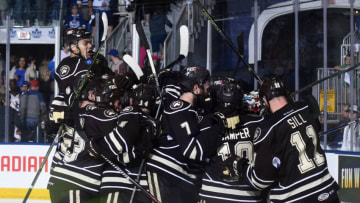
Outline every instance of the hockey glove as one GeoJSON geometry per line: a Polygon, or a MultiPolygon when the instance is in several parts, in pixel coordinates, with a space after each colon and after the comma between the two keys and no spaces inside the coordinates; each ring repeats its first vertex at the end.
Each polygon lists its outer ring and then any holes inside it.
{"type": "Polygon", "coordinates": [[[221,113],[219,112],[215,112],[213,117],[212,117],[214,121],[218,124],[220,129],[220,133],[222,136],[225,135],[226,130],[228,127],[227,121],[225,116],[221,113]]]}
{"type": "Polygon", "coordinates": [[[134,83],[132,79],[131,78],[130,74],[129,74],[125,76],[123,75],[116,75],[115,78],[115,83],[118,88],[122,90],[129,90],[134,83]]]}
{"type": "Polygon", "coordinates": [[[225,116],[227,124],[227,129],[231,129],[232,130],[236,129],[237,125],[241,122],[240,121],[239,115],[237,111],[233,109],[224,107],[218,110],[220,112],[225,116]]]}
{"type": "Polygon", "coordinates": [[[234,160],[233,164],[233,168],[234,170],[240,178],[240,179],[246,176],[246,171],[249,165],[248,160],[249,162],[249,160],[245,158],[241,158],[240,160],[234,160]]]}
{"type": "Polygon", "coordinates": [[[160,86],[161,87],[171,84],[177,84],[178,72],[176,71],[172,71],[169,69],[163,69],[159,72],[158,77],[158,78],[160,86]]]}

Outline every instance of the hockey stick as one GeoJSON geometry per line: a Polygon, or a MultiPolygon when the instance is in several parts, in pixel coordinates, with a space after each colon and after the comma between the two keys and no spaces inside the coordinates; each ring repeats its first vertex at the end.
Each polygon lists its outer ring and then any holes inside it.
{"type": "MultiPolygon", "coordinates": [[[[107,35],[108,21],[106,13],[102,12],[102,17],[104,28],[104,30],[103,35],[101,39],[101,42],[91,63],[89,67],[89,71],[85,74],[85,76],[82,80],[77,91],[75,91],[75,95],[74,100],[75,100],[79,97],[80,93],[88,78],[91,69],[94,64],[96,58],[97,58],[103,44],[107,35]]],[[[44,166],[47,161],[50,154],[52,150],[59,138],[60,133],[63,131],[64,125],[65,124],[61,124],[57,133],[46,154],[34,178],[24,198],[23,203],[27,203],[26,202],[30,195],[32,190],[34,187],[44,166]]],[[[70,107],[71,109],[72,107],[74,102],[71,102],[70,107]]]]}
{"type": "Polygon", "coordinates": [[[161,95],[160,87],[157,74],[155,69],[149,44],[146,37],[144,30],[140,22],[136,24],[136,29],[139,35],[139,37],[142,43],[143,44],[146,51],[150,66],[155,79],[156,84],[159,95],[161,95]]]}
{"type": "Polygon", "coordinates": [[[309,88],[310,88],[324,81],[333,77],[335,77],[352,70],[358,67],[359,67],[360,63],[357,64],[344,70],[339,71],[328,76],[314,82],[313,82],[306,86],[290,94],[292,96],[294,96],[308,89],[309,88]]]}
{"type": "Polygon", "coordinates": [[[178,63],[186,57],[187,57],[189,48],[189,31],[187,26],[186,25],[182,25],[180,28],[180,52],[178,58],[174,61],[165,67],[165,69],[173,67],[174,65],[178,63]]]}
{"type": "MultiPolygon", "coordinates": [[[[145,159],[142,159],[141,164],[139,168],[139,169],[136,181],[137,182],[139,183],[141,176],[141,172],[142,174],[143,167],[145,163],[145,159]]],[[[136,186],[134,186],[130,200],[130,202],[128,203],[133,203],[134,198],[135,196],[136,190],[136,186]]]]}
{"type": "Polygon", "coordinates": [[[320,134],[320,136],[322,136],[329,133],[336,131],[345,127],[351,124],[356,123],[360,121],[359,119],[355,119],[357,120],[354,120],[339,126],[328,130],[320,134]]]}
{"type": "Polygon", "coordinates": [[[140,79],[143,75],[144,75],[142,70],[139,65],[135,60],[134,58],[127,54],[123,56],[123,59],[126,64],[128,64],[128,66],[132,69],[136,76],[139,81],[140,79]]]}
{"type": "MultiPolygon", "coordinates": [[[[208,12],[205,8],[199,1],[200,0],[194,0],[201,8],[203,13],[210,21],[214,27],[217,32],[221,35],[232,49],[241,60],[247,67],[248,71],[250,71],[254,76],[260,85],[262,84],[262,80],[249,64],[244,58],[239,51],[235,46],[230,39],[224,32],[216,23],[214,19],[208,12]]],[[[238,68],[234,70],[233,77],[234,78],[235,78],[238,68]]]]}
{"type": "Polygon", "coordinates": [[[128,181],[132,183],[148,196],[150,199],[156,203],[160,203],[160,201],[158,200],[151,194],[138,183],[133,179],[124,171],[118,166],[116,165],[106,157],[105,156],[101,154],[101,157],[117,170],[119,171],[121,175],[127,179],[128,181]]]}

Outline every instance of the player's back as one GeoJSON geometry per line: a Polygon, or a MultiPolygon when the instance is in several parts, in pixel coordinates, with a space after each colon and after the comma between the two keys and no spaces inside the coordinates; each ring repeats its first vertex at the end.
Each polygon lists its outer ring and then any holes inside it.
{"type": "Polygon", "coordinates": [[[247,202],[252,201],[261,202],[261,192],[249,187],[241,178],[239,182],[239,176],[233,173],[230,168],[232,167],[234,159],[247,158],[251,162],[253,158],[253,146],[252,141],[254,132],[258,123],[262,121],[263,118],[244,115],[240,117],[241,126],[233,130],[228,130],[226,134],[222,139],[222,144],[218,149],[216,155],[212,157],[205,169],[205,174],[202,180],[202,186],[199,195],[201,198],[207,202],[230,202],[234,201],[239,202],[247,202]]]}
{"type": "Polygon", "coordinates": [[[261,124],[261,132],[259,136],[255,135],[254,142],[256,157],[254,168],[251,175],[255,183],[255,186],[261,189],[274,183],[270,192],[270,200],[274,202],[297,201],[299,202],[315,200],[314,201],[324,198],[326,199],[332,194],[336,193],[338,187],[335,181],[328,172],[325,155],[320,146],[317,133],[320,131],[320,123],[310,114],[308,105],[296,103],[294,104],[288,104],[273,114],[261,124]]]}

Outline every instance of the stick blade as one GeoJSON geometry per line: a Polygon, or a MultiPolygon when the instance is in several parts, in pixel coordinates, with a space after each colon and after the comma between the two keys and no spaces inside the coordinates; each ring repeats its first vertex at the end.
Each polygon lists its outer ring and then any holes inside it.
{"type": "Polygon", "coordinates": [[[187,57],[189,48],[189,31],[187,26],[186,25],[182,25],[180,28],[180,55],[184,55],[182,56],[187,57]]]}
{"type": "Polygon", "coordinates": [[[142,70],[139,65],[134,59],[134,58],[127,54],[123,56],[123,58],[124,62],[128,64],[131,69],[132,69],[136,76],[139,81],[140,79],[143,75],[144,75],[142,70]]]}
{"type": "Polygon", "coordinates": [[[107,16],[105,12],[102,12],[102,16],[101,16],[103,24],[104,30],[103,29],[103,34],[101,40],[102,41],[104,41],[107,35],[108,27],[108,20],[107,16]]]}

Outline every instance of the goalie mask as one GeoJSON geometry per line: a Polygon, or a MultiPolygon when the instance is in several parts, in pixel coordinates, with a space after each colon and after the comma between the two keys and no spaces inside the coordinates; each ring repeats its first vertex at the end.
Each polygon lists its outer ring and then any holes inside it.
{"type": "Polygon", "coordinates": [[[217,92],[217,100],[218,106],[230,108],[236,110],[240,109],[242,105],[243,93],[239,85],[236,84],[234,80],[229,78],[230,79],[225,80],[223,85],[220,86],[217,92]]]}
{"type": "Polygon", "coordinates": [[[135,86],[132,93],[133,105],[141,108],[145,113],[150,114],[155,109],[156,91],[155,87],[154,87],[150,85],[142,84],[138,84],[140,85],[135,86]]]}

